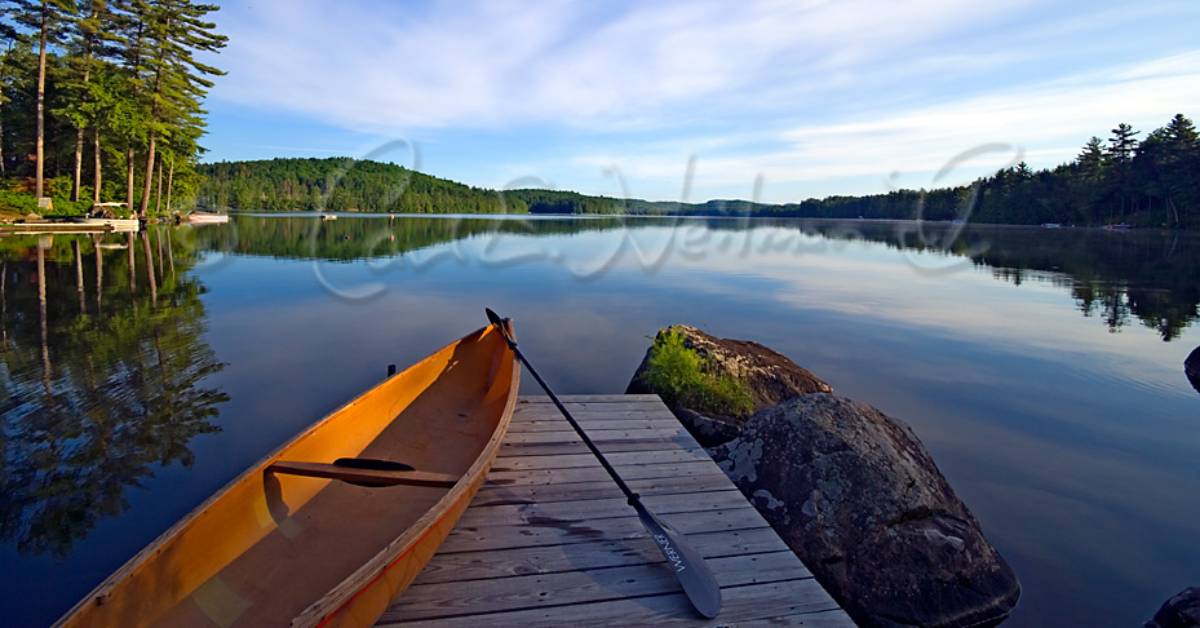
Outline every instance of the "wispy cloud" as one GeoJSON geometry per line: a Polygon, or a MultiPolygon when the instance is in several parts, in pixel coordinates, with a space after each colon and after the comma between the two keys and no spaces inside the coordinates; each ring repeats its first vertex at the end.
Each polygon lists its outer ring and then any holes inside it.
{"type": "Polygon", "coordinates": [[[409,131],[416,127],[459,125],[478,127],[536,122],[634,126],[670,122],[685,109],[733,109],[754,105],[754,90],[782,85],[819,84],[893,53],[1004,13],[1027,0],[968,3],[945,0],[920,0],[904,3],[814,1],[787,3],[763,0],[732,5],[724,2],[638,3],[601,10],[590,3],[547,2],[543,3],[466,2],[438,3],[421,8],[289,0],[285,3],[262,2],[240,10],[228,24],[232,43],[224,59],[233,65],[216,92],[221,98],[309,114],[361,130],[409,131]]]}
{"type": "Polygon", "coordinates": [[[683,139],[649,154],[589,153],[575,157],[578,164],[596,168],[617,166],[630,178],[680,180],[689,156],[697,155],[697,179],[708,186],[748,185],[760,174],[768,185],[867,176],[881,183],[893,173],[927,175],[909,184],[931,186],[931,175],[958,154],[981,145],[997,143],[1009,146],[974,161],[958,173],[958,183],[1008,163],[1018,154],[1035,165],[1048,165],[1070,160],[1089,136],[1101,133],[1122,120],[1146,130],[1164,123],[1172,114],[1200,105],[1200,51],[1094,72],[1090,72],[1028,86],[948,99],[940,104],[903,109],[885,109],[857,119],[785,128],[769,133],[779,140],[775,148],[762,150],[757,142],[749,148],[726,144],[715,146],[710,138],[683,139]]]}
{"type": "MultiPolygon", "coordinates": [[[[863,0],[615,3],[483,1],[388,3],[265,0],[222,10],[221,24],[232,40],[220,62],[230,71],[213,92],[216,105],[284,113],[295,130],[253,140],[254,128],[239,137],[241,151],[263,151],[261,145],[327,146],[332,128],[363,138],[406,138],[434,142],[450,175],[489,186],[527,175],[554,181],[561,187],[616,193],[600,170],[615,165],[629,178],[633,194],[649,198],[677,198],[687,159],[697,155],[696,196],[747,196],[757,175],[765,177],[764,200],[786,201],[814,195],[881,191],[892,172],[904,173],[903,185],[929,185],[929,174],[966,149],[996,141],[1023,148],[1029,162],[1043,167],[1068,159],[1088,137],[1124,120],[1148,130],[1177,112],[1193,113],[1200,100],[1200,50],[1186,24],[1200,19],[1200,4],[1170,0],[1146,0],[1135,5],[1103,1],[1084,8],[1071,2],[920,0],[904,3],[863,0]],[[307,139],[299,119],[325,131],[321,139],[307,139]]],[[[1012,155],[995,154],[959,174],[967,178],[1008,161],[1012,155]]]]}

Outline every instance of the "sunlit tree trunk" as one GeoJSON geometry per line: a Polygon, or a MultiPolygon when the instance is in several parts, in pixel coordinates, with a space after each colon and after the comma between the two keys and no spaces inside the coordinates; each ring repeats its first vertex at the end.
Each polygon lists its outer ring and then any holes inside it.
{"type": "Polygon", "coordinates": [[[158,164],[156,197],[155,208],[156,214],[161,215],[162,205],[163,167],[161,161],[158,164]]]}
{"type": "Polygon", "coordinates": [[[100,135],[98,128],[93,128],[93,135],[94,165],[94,180],[93,203],[97,204],[100,203],[102,178],[102,159],[100,135]]]}
{"type": "Polygon", "coordinates": [[[43,196],[44,186],[44,113],[48,26],[48,10],[46,6],[46,0],[42,0],[42,7],[39,42],[39,66],[37,84],[36,113],[36,196],[39,200],[43,196]]]}
{"type": "Polygon", "coordinates": [[[173,184],[174,162],[174,158],[169,160],[167,181],[166,204],[167,213],[172,213],[172,200],[173,184]]]}
{"type": "Polygon", "coordinates": [[[76,137],[74,149],[74,167],[72,197],[72,201],[79,201],[81,184],[84,136],[85,131],[82,126],[76,130],[76,137]]]}
{"type": "Polygon", "coordinates": [[[135,154],[132,145],[127,148],[126,156],[127,184],[127,196],[126,203],[130,212],[135,212],[134,199],[134,162],[135,154]]]}

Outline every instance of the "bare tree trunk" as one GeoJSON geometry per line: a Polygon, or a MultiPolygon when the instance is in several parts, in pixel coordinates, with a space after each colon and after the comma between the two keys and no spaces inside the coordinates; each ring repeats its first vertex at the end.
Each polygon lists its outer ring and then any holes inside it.
{"type": "Polygon", "coordinates": [[[172,158],[169,163],[168,169],[167,186],[166,208],[168,213],[172,212],[173,175],[174,171],[174,158],[172,158]]]}
{"type": "Polygon", "coordinates": [[[153,178],[156,153],[156,135],[151,131],[147,151],[145,175],[142,197],[140,207],[140,213],[143,217],[147,215],[149,208],[153,178]]]}
{"type": "MultiPolygon", "coordinates": [[[[3,121],[2,110],[0,110],[0,176],[4,176],[6,173],[6,169],[3,151],[3,121]]],[[[2,98],[0,98],[0,104],[2,102],[2,98]]]]}
{"type": "Polygon", "coordinates": [[[159,161],[158,166],[156,199],[155,206],[155,210],[157,214],[161,215],[162,205],[163,166],[162,163],[163,162],[159,161]]]}
{"type": "Polygon", "coordinates": [[[8,340],[7,331],[7,262],[3,262],[0,271],[0,334],[3,334],[1,338],[6,345],[8,340]]]}
{"type": "Polygon", "coordinates": [[[127,148],[126,159],[127,181],[127,197],[126,201],[128,210],[134,213],[134,160],[135,154],[132,145],[127,148]]]}
{"type": "Polygon", "coordinates": [[[36,144],[36,197],[39,199],[43,197],[44,187],[44,110],[47,52],[48,14],[49,10],[46,6],[46,0],[42,0],[42,12],[39,45],[39,67],[37,85],[36,125],[37,129],[36,144]]]}
{"type": "Polygon", "coordinates": [[[100,137],[98,128],[93,128],[93,135],[94,163],[94,180],[93,203],[100,204],[102,179],[102,158],[100,137]]]}
{"type": "Polygon", "coordinates": [[[76,136],[74,158],[74,173],[72,195],[72,201],[79,201],[81,184],[84,136],[85,129],[82,126],[77,129],[76,136]]]}

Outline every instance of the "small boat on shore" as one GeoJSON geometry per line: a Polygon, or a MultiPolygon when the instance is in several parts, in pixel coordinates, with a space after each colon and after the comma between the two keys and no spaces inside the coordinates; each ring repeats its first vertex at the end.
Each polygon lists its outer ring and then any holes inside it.
{"type": "Polygon", "coordinates": [[[222,224],[230,222],[228,214],[220,214],[205,212],[193,212],[187,216],[187,221],[191,224],[222,224]]]}
{"type": "Polygon", "coordinates": [[[376,386],[324,418],[243,473],[141,551],[60,619],[59,626],[276,626],[367,626],[375,621],[394,597],[407,588],[439,547],[477,491],[500,448],[516,403],[519,378],[515,357],[496,325],[490,325],[459,339],[376,386]]]}
{"type": "Polygon", "coordinates": [[[330,214],[324,213],[320,215],[321,220],[325,221],[329,221],[336,220],[337,216],[334,214],[330,214]]]}

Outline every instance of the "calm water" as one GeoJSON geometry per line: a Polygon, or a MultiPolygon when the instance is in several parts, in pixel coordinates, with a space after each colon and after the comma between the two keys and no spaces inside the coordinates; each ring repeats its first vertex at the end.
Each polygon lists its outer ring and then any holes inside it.
{"type": "Polygon", "coordinates": [[[248,465],[309,423],[384,376],[387,363],[407,364],[482,323],[485,304],[515,318],[523,346],[561,393],[622,392],[656,328],[685,321],[718,335],[756,340],[775,348],[830,382],[837,392],[872,404],[911,423],[1024,583],[1024,598],[1010,625],[1141,625],[1168,596],[1200,581],[1200,400],[1181,365],[1200,338],[1194,325],[1200,293],[1200,237],[1189,235],[972,227],[956,237],[944,226],[920,234],[912,224],[570,219],[519,220],[343,217],[336,221],[243,215],[228,225],[155,229],[147,235],[0,239],[4,268],[0,384],[4,386],[0,508],[0,605],[7,625],[46,625],[150,540],[248,465]]]}

